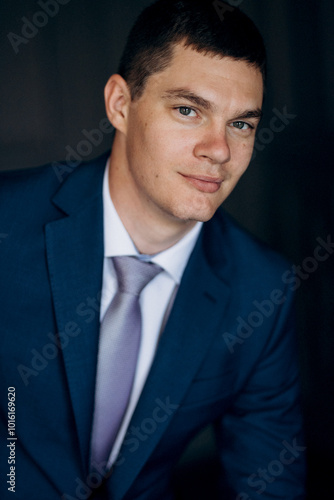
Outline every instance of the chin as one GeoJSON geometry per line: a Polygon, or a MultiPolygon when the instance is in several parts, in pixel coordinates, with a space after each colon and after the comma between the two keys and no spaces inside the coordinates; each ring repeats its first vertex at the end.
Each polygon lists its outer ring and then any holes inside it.
{"type": "Polygon", "coordinates": [[[215,212],[213,212],[208,215],[204,215],[198,216],[195,218],[191,220],[194,220],[198,222],[206,222],[208,221],[214,216],[215,212]]]}
{"type": "Polygon", "coordinates": [[[200,222],[206,222],[210,220],[214,215],[218,207],[216,209],[206,210],[184,210],[183,213],[178,213],[174,214],[176,218],[182,221],[187,222],[191,221],[200,222]]]}

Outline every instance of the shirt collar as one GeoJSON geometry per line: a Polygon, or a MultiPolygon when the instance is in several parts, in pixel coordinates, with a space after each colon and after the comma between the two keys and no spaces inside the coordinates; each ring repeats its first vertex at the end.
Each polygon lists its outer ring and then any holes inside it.
{"type": "Polygon", "coordinates": [[[108,179],[109,165],[108,159],[105,170],[103,184],[104,243],[104,257],[110,257],[124,255],[136,256],[143,260],[149,260],[161,266],[174,280],[176,284],[180,283],[182,275],[196,242],[203,223],[199,222],[180,240],[173,246],[153,256],[147,256],[139,253],[130,236],[126,230],[115,208],[110,196],[108,179]]]}

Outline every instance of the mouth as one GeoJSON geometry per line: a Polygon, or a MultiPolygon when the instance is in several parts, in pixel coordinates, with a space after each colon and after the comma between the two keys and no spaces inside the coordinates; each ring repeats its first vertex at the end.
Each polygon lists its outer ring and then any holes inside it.
{"type": "Polygon", "coordinates": [[[181,174],[184,179],[193,186],[197,189],[202,192],[211,193],[217,192],[220,188],[223,180],[219,178],[210,177],[206,176],[190,176],[181,174]]]}

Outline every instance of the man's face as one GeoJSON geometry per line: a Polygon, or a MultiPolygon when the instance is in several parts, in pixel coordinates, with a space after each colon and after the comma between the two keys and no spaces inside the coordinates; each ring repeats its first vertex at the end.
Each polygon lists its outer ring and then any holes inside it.
{"type": "Polygon", "coordinates": [[[145,211],[162,222],[173,219],[180,222],[205,221],[211,218],[217,209],[231,192],[250,162],[254,142],[255,130],[260,118],[263,95],[263,79],[259,70],[242,61],[200,54],[192,49],[177,45],[171,64],[163,71],[148,78],[144,91],[140,98],[130,103],[124,141],[125,157],[122,176],[131,194],[130,204],[135,203],[132,207],[143,207],[145,211]]]}

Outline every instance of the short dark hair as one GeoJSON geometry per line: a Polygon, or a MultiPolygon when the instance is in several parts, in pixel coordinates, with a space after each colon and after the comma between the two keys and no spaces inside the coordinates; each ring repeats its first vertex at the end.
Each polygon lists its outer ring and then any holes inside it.
{"type": "Polygon", "coordinates": [[[174,45],[181,42],[201,53],[231,57],[237,60],[243,60],[256,67],[260,70],[265,81],[266,65],[266,56],[264,44],[262,37],[255,25],[244,13],[224,2],[205,0],[159,0],[143,10],[137,19],[128,37],[118,71],[128,84],[132,99],[139,98],[143,92],[148,77],[167,68],[172,58],[174,45]]]}

